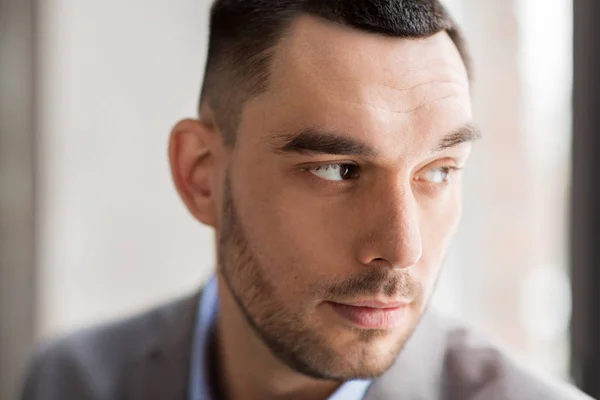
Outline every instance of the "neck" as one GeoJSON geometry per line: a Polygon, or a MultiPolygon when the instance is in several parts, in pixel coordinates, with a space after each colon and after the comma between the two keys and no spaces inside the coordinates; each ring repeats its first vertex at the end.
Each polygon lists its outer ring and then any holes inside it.
{"type": "Polygon", "coordinates": [[[218,372],[219,380],[218,384],[222,397],[229,400],[280,399],[325,399],[338,388],[340,382],[314,379],[295,372],[273,355],[248,323],[221,276],[218,280],[219,306],[219,313],[216,332],[217,350],[215,362],[218,372]]]}

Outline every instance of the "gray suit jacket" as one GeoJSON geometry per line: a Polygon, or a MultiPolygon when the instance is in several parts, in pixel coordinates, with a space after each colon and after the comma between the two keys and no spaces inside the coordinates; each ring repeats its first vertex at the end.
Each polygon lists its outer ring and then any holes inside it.
{"type": "MultiPolygon", "coordinates": [[[[186,400],[191,342],[194,329],[198,295],[164,306],[128,320],[85,331],[41,347],[32,359],[24,384],[21,400],[186,400]]],[[[428,312],[391,369],[373,383],[367,392],[365,400],[395,399],[412,400],[572,400],[589,398],[569,386],[546,381],[527,371],[495,348],[466,330],[433,313],[428,312]]]]}

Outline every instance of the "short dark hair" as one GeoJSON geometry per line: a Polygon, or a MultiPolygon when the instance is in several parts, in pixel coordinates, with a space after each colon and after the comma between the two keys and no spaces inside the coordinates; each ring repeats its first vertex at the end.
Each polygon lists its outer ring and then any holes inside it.
{"type": "Polygon", "coordinates": [[[300,15],[312,15],[336,23],[372,33],[401,38],[420,38],[427,37],[445,30],[456,45],[471,78],[471,63],[461,31],[439,0],[216,0],[211,7],[209,48],[203,87],[200,102],[208,102],[214,112],[216,121],[222,132],[226,145],[234,144],[243,105],[251,97],[267,90],[273,49],[292,21],[300,15]]]}

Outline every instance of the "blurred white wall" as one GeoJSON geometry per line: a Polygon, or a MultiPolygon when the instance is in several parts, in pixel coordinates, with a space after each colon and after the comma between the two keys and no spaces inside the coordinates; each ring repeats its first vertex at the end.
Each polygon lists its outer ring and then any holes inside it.
{"type": "Polygon", "coordinates": [[[189,292],[198,287],[214,265],[212,233],[188,216],[171,183],[167,160],[167,138],[172,125],[181,117],[194,116],[206,52],[208,0],[127,0],[82,1],[68,0],[46,0],[39,3],[40,62],[38,71],[40,85],[39,110],[39,237],[40,257],[39,318],[40,334],[46,336],[139,310],[154,303],[189,292]]]}

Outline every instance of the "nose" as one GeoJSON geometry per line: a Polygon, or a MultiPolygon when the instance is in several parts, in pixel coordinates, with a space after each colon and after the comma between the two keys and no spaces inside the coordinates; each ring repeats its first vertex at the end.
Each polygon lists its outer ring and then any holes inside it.
{"type": "Polygon", "coordinates": [[[405,269],[415,265],[421,259],[423,250],[422,239],[419,220],[419,212],[418,205],[410,188],[398,190],[392,194],[388,189],[385,195],[379,196],[363,208],[364,212],[363,218],[365,231],[357,247],[359,260],[363,265],[396,269],[405,269]]]}

